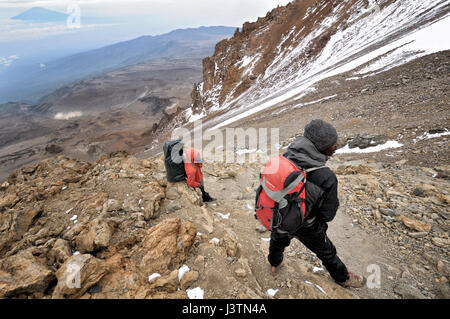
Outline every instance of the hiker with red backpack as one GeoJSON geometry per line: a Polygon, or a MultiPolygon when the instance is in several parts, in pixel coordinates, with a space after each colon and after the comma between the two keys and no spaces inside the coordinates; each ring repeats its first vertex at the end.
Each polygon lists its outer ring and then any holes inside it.
{"type": "Polygon", "coordinates": [[[329,157],[333,155],[337,148],[337,142],[338,136],[336,130],[332,125],[318,119],[312,121],[305,127],[304,136],[298,137],[288,148],[286,153],[269,161],[261,174],[261,185],[257,192],[255,208],[257,218],[272,232],[271,236],[268,259],[271,266],[271,271],[274,275],[282,262],[285,248],[289,246],[292,238],[298,239],[319,258],[334,280],[342,286],[358,288],[364,286],[366,279],[362,276],[349,272],[344,264],[337,255],[336,248],[327,236],[328,222],[332,221],[336,215],[339,205],[338,194],[338,181],[336,176],[325,164],[329,157]]]}
{"type": "Polygon", "coordinates": [[[201,158],[199,151],[193,148],[188,148],[185,152],[185,156],[184,165],[187,178],[187,184],[194,188],[200,188],[202,195],[203,202],[210,202],[215,200],[205,191],[203,178],[202,167],[203,166],[201,158]]]}
{"type": "Polygon", "coordinates": [[[194,188],[201,188],[203,202],[210,202],[215,200],[205,191],[204,186],[202,168],[203,165],[199,151],[191,147],[186,148],[183,142],[180,139],[172,141],[168,141],[165,143],[163,148],[164,152],[164,161],[166,169],[166,173],[168,182],[175,183],[183,181],[186,181],[188,185],[194,188]]]}

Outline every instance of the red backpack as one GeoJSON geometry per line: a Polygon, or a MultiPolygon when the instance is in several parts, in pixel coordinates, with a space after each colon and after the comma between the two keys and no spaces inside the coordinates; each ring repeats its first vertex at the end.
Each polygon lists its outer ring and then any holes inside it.
{"type": "MultiPolygon", "coordinates": [[[[260,176],[260,180],[261,184],[256,193],[255,212],[255,216],[269,231],[279,230],[283,232],[293,233],[302,227],[310,210],[307,209],[306,173],[323,167],[319,167],[308,170],[301,170],[296,165],[286,158],[282,156],[272,157],[265,166],[260,176]]],[[[310,200],[311,204],[315,204],[318,199],[310,200]]],[[[322,196],[323,192],[320,193],[318,197],[322,196]]]]}

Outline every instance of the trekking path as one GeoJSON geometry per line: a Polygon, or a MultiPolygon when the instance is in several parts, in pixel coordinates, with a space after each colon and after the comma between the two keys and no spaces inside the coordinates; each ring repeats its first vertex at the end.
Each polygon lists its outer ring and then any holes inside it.
{"type": "MultiPolygon", "coordinates": [[[[219,164],[215,167],[205,166],[205,188],[217,201],[205,204],[200,224],[210,231],[200,236],[206,236],[210,244],[224,246],[227,250],[226,264],[220,262],[221,258],[215,257],[211,250],[200,248],[195,261],[187,261],[196,264],[201,261],[204,266],[204,273],[198,283],[205,291],[205,298],[227,298],[231,297],[250,298],[265,298],[276,292],[273,298],[436,298],[436,288],[433,293],[434,285],[431,268],[422,255],[423,251],[410,251],[396,244],[396,233],[392,232],[388,237],[375,226],[365,224],[364,217],[359,219],[346,213],[353,208],[348,205],[346,195],[340,190],[341,205],[335,219],[329,223],[328,236],[337,248],[338,254],[350,271],[362,274],[368,278],[368,284],[360,289],[344,289],[336,285],[322,265],[319,259],[298,241],[293,239],[290,246],[286,249],[283,264],[276,276],[272,276],[267,258],[270,235],[254,217],[254,202],[255,190],[258,186],[259,164],[234,165],[224,168],[219,164]],[[229,249],[234,250],[235,257],[230,257],[229,249]],[[224,291],[229,291],[230,295],[223,295],[224,291]],[[407,255],[400,253],[408,251],[407,255]],[[205,258],[197,256],[204,254],[205,258]]],[[[331,163],[331,169],[344,163],[331,163]]],[[[198,224],[198,218],[194,216],[194,223],[198,224]]],[[[342,181],[338,174],[341,189],[342,181]]]]}

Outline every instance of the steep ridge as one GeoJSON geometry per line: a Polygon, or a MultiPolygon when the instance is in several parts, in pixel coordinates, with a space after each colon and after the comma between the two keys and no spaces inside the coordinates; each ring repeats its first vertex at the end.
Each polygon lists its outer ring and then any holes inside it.
{"type": "Polygon", "coordinates": [[[449,25],[450,6],[447,1],[440,0],[416,1],[318,1],[294,1],[284,7],[277,8],[255,22],[243,24],[242,31],[236,30],[233,38],[219,42],[216,46],[214,55],[203,60],[203,81],[196,85],[192,93],[193,103],[191,109],[182,115],[190,122],[200,118],[211,119],[210,123],[216,127],[222,127],[282,102],[298,99],[314,90],[314,84],[326,78],[364,66],[357,74],[364,76],[369,76],[402,64],[424,55],[450,48],[448,41],[440,41],[439,37],[449,25]]]}

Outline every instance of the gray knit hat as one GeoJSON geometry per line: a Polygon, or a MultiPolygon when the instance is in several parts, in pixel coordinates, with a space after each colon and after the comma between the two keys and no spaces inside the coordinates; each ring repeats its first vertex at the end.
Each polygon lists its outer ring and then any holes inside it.
{"type": "Polygon", "coordinates": [[[324,151],[338,141],[338,137],[337,132],[335,128],[330,124],[319,119],[316,119],[307,124],[304,131],[304,136],[312,142],[320,152],[324,151]]]}

